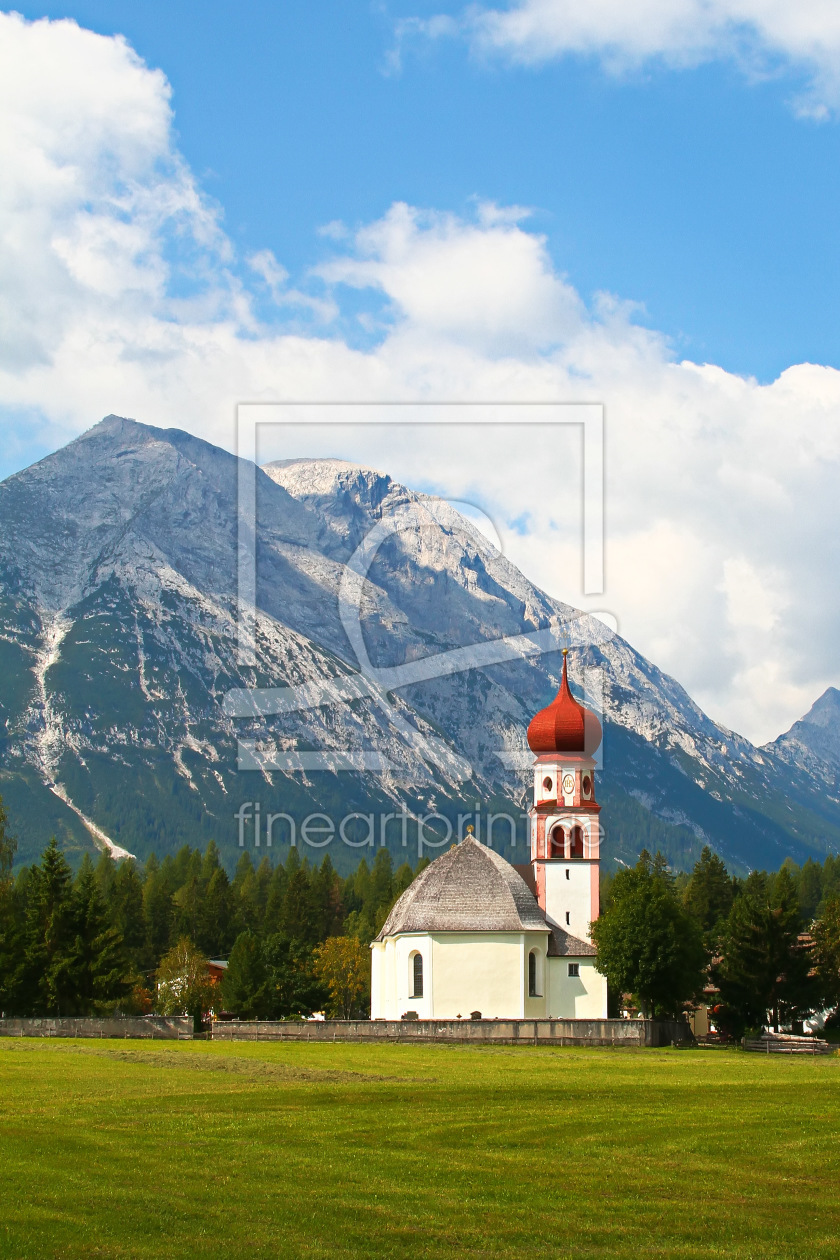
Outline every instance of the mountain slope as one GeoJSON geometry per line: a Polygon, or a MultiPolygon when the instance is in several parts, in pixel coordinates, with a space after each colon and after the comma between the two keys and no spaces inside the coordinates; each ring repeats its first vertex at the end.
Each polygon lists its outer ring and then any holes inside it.
{"type": "Polygon", "coordinates": [[[836,787],[836,780],[840,770],[840,691],[830,686],[819,698],[804,717],[796,722],[789,730],[767,746],[767,751],[795,766],[821,777],[827,785],[836,787]]]}
{"type": "MultiPolygon", "coordinates": [[[[711,722],[676,683],[598,623],[540,592],[452,508],[400,486],[384,474],[335,461],[291,461],[256,471],[256,631],[253,660],[241,657],[237,636],[237,483],[239,460],[186,434],[110,417],[66,448],[0,484],[0,787],[20,836],[20,860],[31,860],[54,830],[71,851],[108,841],[140,857],[215,839],[229,864],[237,859],[239,838],[253,846],[254,828],[233,818],[242,805],[289,816],[276,822],[275,846],[288,844],[289,826],[316,812],[338,821],[353,812],[381,817],[437,813],[453,820],[477,808],[508,812],[518,825],[521,853],[528,789],[527,721],[556,689],[561,644],[572,641],[572,681],[602,688],[606,722],[601,783],[608,856],[629,862],[643,844],[663,848],[677,865],[689,864],[707,839],[737,869],[820,853],[840,844],[840,804],[834,791],[773,747],[761,750],[711,722]],[[325,756],[351,768],[322,769],[325,756]]],[[[357,862],[367,823],[355,818],[328,849],[340,870],[357,862]]],[[[383,835],[396,854],[416,858],[416,830],[390,818],[383,835]]],[[[445,843],[447,826],[439,816],[428,827],[445,843]]]]}

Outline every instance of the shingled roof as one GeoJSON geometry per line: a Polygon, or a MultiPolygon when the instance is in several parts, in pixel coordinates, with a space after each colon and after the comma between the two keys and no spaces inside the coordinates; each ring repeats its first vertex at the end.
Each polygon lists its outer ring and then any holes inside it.
{"type": "Polygon", "coordinates": [[[552,934],[549,938],[547,952],[548,956],[584,957],[597,955],[597,951],[592,944],[575,937],[556,924],[548,923],[552,934]]]}
{"type": "Polygon", "coordinates": [[[546,930],[548,925],[536,900],[521,877],[505,859],[469,836],[432,862],[413,882],[394,905],[377,939],[408,932],[463,931],[503,931],[546,930]]]}

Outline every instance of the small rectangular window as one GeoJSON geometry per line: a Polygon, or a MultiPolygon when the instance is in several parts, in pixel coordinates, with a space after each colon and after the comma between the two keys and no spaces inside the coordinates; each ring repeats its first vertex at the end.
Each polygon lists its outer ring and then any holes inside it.
{"type": "Polygon", "coordinates": [[[579,977],[579,963],[568,963],[568,973],[569,977],[575,978],[579,977]]]}
{"type": "Polygon", "coordinates": [[[570,912],[567,911],[565,917],[566,925],[570,925],[570,912]]]}
{"type": "Polygon", "coordinates": [[[565,877],[568,881],[570,878],[570,872],[568,868],[566,868],[565,873],[565,877]]]}

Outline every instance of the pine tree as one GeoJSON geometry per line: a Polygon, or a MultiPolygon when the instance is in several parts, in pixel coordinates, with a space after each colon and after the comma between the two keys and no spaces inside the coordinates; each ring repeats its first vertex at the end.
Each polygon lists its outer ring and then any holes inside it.
{"type": "Polygon", "coordinates": [[[26,1013],[37,1015],[59,1015],[72,1013],[74,998],[74,984],[72,974],[72,954],[75,938],[73,916],[71,871],[53,836],[38,865],[31,868],[27,889],[25,963],[26,1013]]]}
{"type": "Polygon", "coordinates": [[[68,974],[72,979],[72,1014],[89,1015],[109,1013],[131,991],[133,977],[120,932],[113,926],[92,867],[83,863],[73,887],[72,908],[74,935],[69,952],[68,974]]]}
{"type": "Polygon", "coordinates": [[[12,875],[12,867],[16,846],[15,840],[8,835],[6,812],[0,797],[0,1012],[16,1013],[21,999],[21,987],[23,979],[23,928],[12,875]]]}
{"type": "Polygon", "coordinates": [[[146,923],[144,913],[143,886],[133,860],[126,859],[118,864],[111,887],[109,905],[112,923],[119,933],[135,970],[142,973],[149,965],[147,958],[146,923]]]}
{"type": "Polygon", "coordinates": [[[149,968],[155,968],[169,948],[174,932],[174,905],[165,861],[159,868],[153,854],[146,863],[146,874],[143,891],[143,909],[145,925],[147,956],[147,964],[149,968]]]}
{"type": "Polygon", "coordinates": [[[764,1025],[768,1018],[777,1032],[781,1022],[807,1013],[813,1002],[809,951],[799,939],[802,926],[795,886],[789,870],[784,865],[774,878],[771,892],[768,879],[760,873],[752,873],[732,908],[724,935],[723,958],[716,974],[724,1009],[722,1016],[735,1032],[764,1025]]]}
{"type": "Polygon", "coordinates": [[[327,991],[314,974],[311,953],[290,941],[288,937],[278,933],[267,937],[264,946],[264,955],[268,972],[270,999],[269,1014],[271,1018],[282,1019],[307,1016],[318,1010],[323,1010],[328,997],[327,991]]]}
{"type": "Polygon", "coordinates": [[[318,941],[324,940],[329,936],[340,932],[344,917],[344,913],[340,881],[334,870],[330,857],[326,853],[320,867],[313,872],[310,893],[314,917],[312,936],[318,941]]]}
{"type": "Polygon", "coordinates": [[[722,929],[731,909],[734,897],[734,887],[723,862],[708,846],[704,846],[700,858],[695,866],[683,897],[683,905],[700,927],[707,952],[711,955],[717,951],[722,929]]]}
{"type": "Polygon", "coordinates": [[[225,956],[232,943],[233,921],[229,881],[223,868],[219,867],[212,874],[200,904],[198,915],[197,945],[211,957],[225,956]]]}
{"type": "Polygon", "coordinates": [[[313,924],[312,888],[310,870],[307,864],[302,864],[288,877],[284,899],[281,926],[281,932],[297,945],[312,948],[317,942],[317,925],[313,924]]]}
{"type": "Polygon", "coordinates": [[[196,943],[202,895],[200,872],[191,869],[186,881],[175,893],[172,899],[174,908],[175,922],[175,931],[179,938],[186,937],[196,943]]]}
{"type": "Polygon", "coordinates": [[[236,939],[221,985],[222,997],[225,1009],[236,1013],[241,1018],[264,1018],[271,1013],[271,996],[268,971],[263,954],[262,942],[257,935],[249,931],[244,931],[236,939]]]}
{"type": "Polygon", "coordinates": [[[801,868],[796,879],[796,885],[799,903],[804,921],[809,923],[814,919],[823,900],[823,867],[816,862],[809,858],[801,868]]]}
{"type": "Polygon", "coordinates": [[[273,874],[273,869],[269,856],[264,856],[261,861],[255,873],[257,892],[258,911],[260,925],[264,920],[268,897],[273,874]]]}
{"type": "Polygon", "coordinates": [[[278,865],[274,870],[269,888],[263,925],[263,930],[266,936],[274,935],[280,931],[283,913],[283,907],[288,876],[286,870],[282,865],[278,865]]]}
{"type": "Polygon", "coordinates": [[[202,887],[206,888],[209,884],[213,876],[221,868],[220,851],[213,840],[209,841],[202,859],[201,868],[199,878],[202,887]]]}
{"type": "Polygon", "coordinates": [[[824,1008],[836,1008],[840,1003],[840,896],[834,896],[827,903],[821,916],[814,926],[814,957],[816,976],[817,999],[824,1008]]]}

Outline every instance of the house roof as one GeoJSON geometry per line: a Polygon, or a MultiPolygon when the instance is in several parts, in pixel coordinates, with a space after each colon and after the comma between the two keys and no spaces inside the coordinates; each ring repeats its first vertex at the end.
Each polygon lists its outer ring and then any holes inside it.
{"type": "Polygon", "coordinates": [[[537,902],[522,878],[504,858],[470,836],[431,863],[413,882],[394,905],[377,939],[408,932],[457,931],[503,931],[546,930],[548,926],[537,902]]]}
{"type": "Polygon", "coordinates": [[[548,957],[557,956],[580,957],[597,956],[597,951],[592,944],[575,937],[556,924],[548,923],[551,933],[548,944],[547,953],[548,957]]]}

